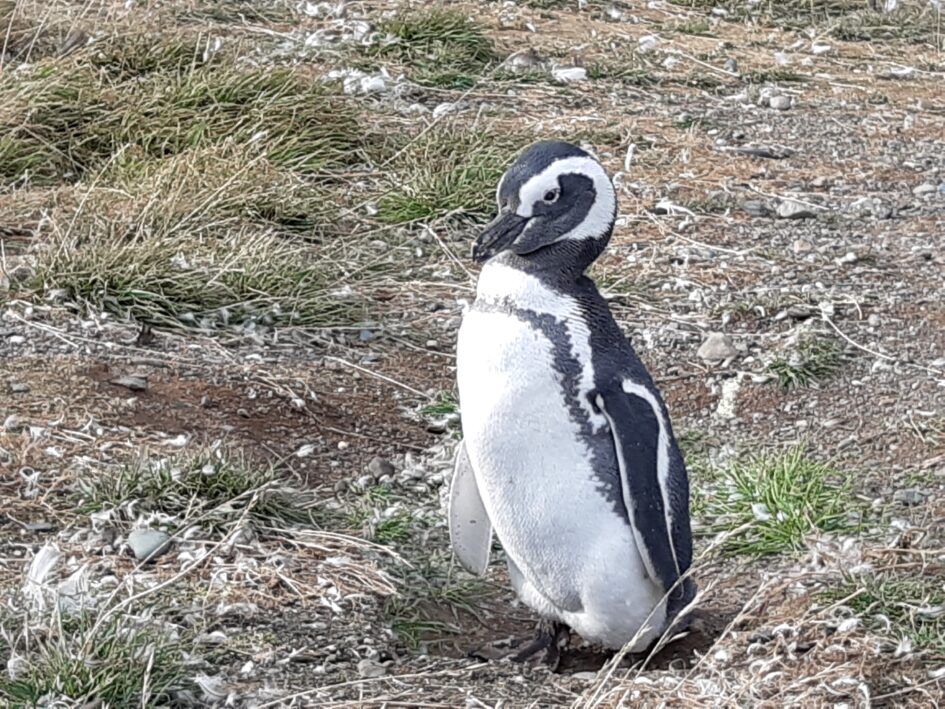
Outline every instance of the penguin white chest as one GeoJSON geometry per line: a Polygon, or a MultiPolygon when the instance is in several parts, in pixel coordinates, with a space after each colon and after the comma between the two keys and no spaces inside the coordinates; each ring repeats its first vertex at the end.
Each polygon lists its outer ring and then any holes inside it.
{"type": "Polygon", "coordinates": [[[507,267],[489,264],[480,277],[477,305],[466,314],[459,332],[457,370],[464,441],[484,506],[511,563],[513,582],[522,600],[541,614],[566,622],[587,640],[618,648],[642,629],[641,640],[648,642],[662,625],[661,595],[647,577],[631,529],[619,505],[619,475],[612,453],[601,458],[604,439],[609,441],[609,430],[586,400],[594,382],[586,327],[581,323],[573,301],[545,289],[533,278],[507,267]]]}

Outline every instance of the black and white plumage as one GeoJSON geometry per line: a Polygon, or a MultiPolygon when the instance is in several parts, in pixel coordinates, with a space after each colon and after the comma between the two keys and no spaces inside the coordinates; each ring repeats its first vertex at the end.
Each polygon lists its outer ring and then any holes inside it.
{"type": "Polygon", "coordinates": [[[662,397],[593,283],[584,273],[609,242],[617,211],[613,185],[601,165],[585,151],[568,143],[550,141],[533,144],[520,155],[501,180],[497,192],[499,213],[478,238],[472,255],[483,264],[475,300],[459,329],[457,371],[464,440],[458,452],[450,501],[450,528],[454,551],[461,563],[474,573],[484,573],[494,530],[506,551],[512,584],[522,601],[548,621],[568,625],[588,641],[612,648],[644,649],[663,632],[694,594],[694,584],[685,576],[692,560],[687,472],[662,397]]]}

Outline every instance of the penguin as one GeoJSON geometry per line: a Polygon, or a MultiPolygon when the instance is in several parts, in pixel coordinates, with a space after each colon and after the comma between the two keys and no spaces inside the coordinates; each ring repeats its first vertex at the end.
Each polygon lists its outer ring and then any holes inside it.
{"type": "Polygon", "coordinates": [[[688,573],[692,558],[688,476],[664,400],[591,279],[585,273],[610,241],[618,209],[614,186],[601,164],[585,150],[564,141],[541,141],[526,148],[503,175],[496,190],[498,216],[478,235],[471,254],[481,265],[475,300],[463,316],[457,342],[457,380],[463,439],[458,447],[449,497],[449,526],[452,549],[459,563],[475,575],[486,573],[494,535],[505,551],[511,583],[519,599],[540,617],[538,635],[511,657],[522,662],[540,657],[555,667],[574,630],[588,643],[604,648],[643,652],[665,633],[684,628],[683,611],[695,596],[695,586],[688,573]]]}

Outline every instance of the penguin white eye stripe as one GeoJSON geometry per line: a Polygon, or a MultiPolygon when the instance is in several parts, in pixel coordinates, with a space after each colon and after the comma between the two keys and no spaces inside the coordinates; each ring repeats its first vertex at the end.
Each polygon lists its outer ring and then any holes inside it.
{"type": "Polygon", "coordinates": [[[610,179],[597,161],[589,157],[572,157],[555,160],[540,173],[527,180],[519,190],[519,202],[517,213],[524,217],[532,217],[535,204],[550,203],[543,198],[554,190],[560,190],[560,176],[571,174],[584,176],[593,182],[596,197],[583,221],[569,232],[560,236],[557,241],[596,238],[607,230],[612,222],[616,206],[616,196],[610,179]]]}

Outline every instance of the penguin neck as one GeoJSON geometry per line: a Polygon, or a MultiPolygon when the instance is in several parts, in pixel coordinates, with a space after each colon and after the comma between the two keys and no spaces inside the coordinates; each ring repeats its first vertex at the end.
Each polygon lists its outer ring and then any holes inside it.
{"type": "Polygon", "coordinates": [[[612,232],[612,228],[601,236],[579,240],[566,240],[550,244],[530,254],[523,256],[507,251],[501,253],[490,261],[495,264],[518,270],[536,278],[548,286],[562,292],[570,292],[576,289],[584,274],[603,251],[609,241],[612,232]]]}

